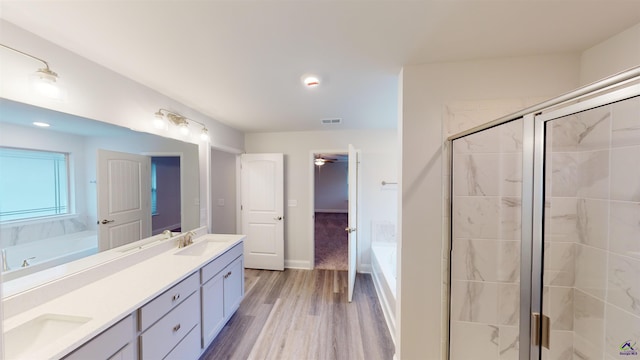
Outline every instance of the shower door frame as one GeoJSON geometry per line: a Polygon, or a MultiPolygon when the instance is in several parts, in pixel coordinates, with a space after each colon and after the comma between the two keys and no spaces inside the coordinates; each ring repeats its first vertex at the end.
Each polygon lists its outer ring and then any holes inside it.
{"type": "MultiPolygon", "coordinates": [[[[533,314],[542,314],[544,227],[544,218],[545,202],[544,195],[545,173],[545,126],[546,122],[568,115],[631,98],[640,94],[640,66],[638,66],[539,104],[449,137],[445,145],[448,150],[448,159],[450,172],[449,187],[449,202],[453,201],[454,190],[453,145],[454,140],[523,118],[522,170],[521,217],[520,301],[519,328],[519,360],[541,359],[541,345],[532,341],[541,337],[541,326],[534,326],[538,333],[534,334],[533,314]]],[[[448,319],[447,358],[450,359],[451,289],[451,252],[449,257],[448,319]]],[[[453,204],[450,202],[448,231],[449,251],[453,249],[453,204]]]]}

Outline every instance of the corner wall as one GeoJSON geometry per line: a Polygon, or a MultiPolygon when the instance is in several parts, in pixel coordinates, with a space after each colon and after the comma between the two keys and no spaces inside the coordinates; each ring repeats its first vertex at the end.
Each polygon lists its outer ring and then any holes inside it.
{"type": "MultiPolygon", "coordinates": [[[[404,67],[402,77],[402,120],[398,127],[400,132],[402,157],[401,168],[401,223],[399,227],[399,251],[400,255],[399,270],[398,299],[396,313],[398,323],[396,353],[398,359],[442,359],[446,353],[446,331],[448,289],[445,276],[448,253],[445,222],[443,179],[446,174],[443,140],[444,134],[452,129],[443,129],[443,123],[448,105],[469,102],[498,102],[537,98],[550,98],[577,87],[579,79],[579,56],[575,54],[556,55],[417,65],[404,67]]],[[[492,117],[496,118],[506,114],[496,110],[492,117]]],[[[471,108],[465,115],[473,117],[474,112],[471,108]]],[[[473,119],[459,123],[474,123],[473,119]]]]}

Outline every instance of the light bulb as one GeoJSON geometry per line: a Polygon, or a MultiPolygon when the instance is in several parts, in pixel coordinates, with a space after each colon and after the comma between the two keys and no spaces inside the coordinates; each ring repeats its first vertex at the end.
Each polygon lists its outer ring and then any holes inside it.
{"type": "Polygon", "coordinates": [[[320,166],[324,165],[325,164],[325,160],[321,158],[317,158],[316,160],[315,158],[315,165],[320,166]]]}
{"type": "Polygon", "coordinates": [[[189,135],[190,130],[189,132],[188,122],[184,121],[178,125],[180,133],[185,136],[189,135]]]}
{"type": "Polygon", "coordinates": [[[206,129],[204,126],[200,134],[200,136],[201,140],[205,141],[209,141],[210,139],[210,138],[207,127],[206,129]]]}
{"type": "Polygon", "coordinates": [[[32,86],[37,93],[51,99],[58,100],[63,100],[65,96],[65,93],[58,83],[58,77],[56,73],[47,68],[38,69],[38,70],[30,76],[32,86]]]}
{"type": "Polygon", "coordinates": [[[164,117],[160,111],[159,111],[154,114],[153,123],[154,127],[157,129],[166,129],[166,121],[164,117]]]}

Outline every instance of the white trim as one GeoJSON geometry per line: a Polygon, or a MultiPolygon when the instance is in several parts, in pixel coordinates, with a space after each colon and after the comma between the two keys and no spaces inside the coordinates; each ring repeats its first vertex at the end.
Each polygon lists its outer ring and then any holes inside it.
{"type": "Polygon", "coordinates": [[[300,260],[286,260],[285,258],[285,268],[292,269],[300,269],[311,270],[314,268],[313,267],[310,261],[300,260]]]}
{"type": "Polygon", "coordinates": [[[348,209],[315,209],[315,212],[318,213],[343,213],[348,214],[348,209]]]}

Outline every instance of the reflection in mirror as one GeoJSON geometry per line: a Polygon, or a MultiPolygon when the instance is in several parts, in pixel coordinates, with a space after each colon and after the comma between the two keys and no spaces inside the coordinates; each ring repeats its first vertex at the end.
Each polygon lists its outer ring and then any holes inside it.
{"type": "Polygon", "coordinates": [[[3,175],[0,181],[0,246],[3,262],[3,282],[118,247],[113,253],[125,254],[131,242],[157,235],[150,240],[166,238],[167,231],[178,232],[199,227],[199,166],[197,145],[130,130],[112,125],[0,98],[0,171],[3,175]],[[34,126],[34,122],[47,123],[48,127],[34,126]]]}

